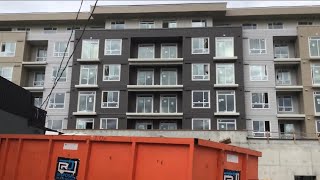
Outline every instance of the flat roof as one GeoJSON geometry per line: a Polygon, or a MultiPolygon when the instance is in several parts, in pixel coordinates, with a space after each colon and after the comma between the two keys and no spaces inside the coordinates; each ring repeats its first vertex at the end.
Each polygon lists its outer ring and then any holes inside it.
{"type": "MultiPolygon", "coordinates": [[[[4,22],[21,21],[66,21],[75,20],[77,13],[75,12],[55,12],[51,13],[52,12],[48,13],[10,13],[0,14],[0,21],[4,22]]],[[[79,15],[78,19],[81,20],[85,20],[89,18],[89,13],[87,12],[80,12],[79,15]]]]}

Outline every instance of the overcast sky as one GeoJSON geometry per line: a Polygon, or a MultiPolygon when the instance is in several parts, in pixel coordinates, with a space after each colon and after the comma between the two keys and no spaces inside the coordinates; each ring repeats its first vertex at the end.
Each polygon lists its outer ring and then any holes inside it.
{"type": "MultiPolygon", "coordinates": [[[[35,12],[74,12],[78,10],[80,4],[80,0],[66,1],[52,1],[40,0],[36,1],[26,0],[22,0],[18,1],[14,0],[6,1],[0,0],[0,13],[35,12]]],[[[237,0],[239,1],[228,1],[228,7],[236,8],[237,7],[254,7],[277,6],[289,6],[310,5],[320,5],[320,1],[310,1],[312,0],[306,1],[243,1],[237,0]]],[[[218,1],[169,1],[171,0],[163,1],[156,1],[152,0],[142,1],[133,1],[135,0],[127,1],[115,1],[99,0],[98,5],[123,5],[146,4],[158,4],[181,3],[192,3],[215,2],[220,2],[218,1]]],[[[82,11],[90,11],[90,5],[93,5],[95,1],[91,0],[85,0],[82,11]]]]}

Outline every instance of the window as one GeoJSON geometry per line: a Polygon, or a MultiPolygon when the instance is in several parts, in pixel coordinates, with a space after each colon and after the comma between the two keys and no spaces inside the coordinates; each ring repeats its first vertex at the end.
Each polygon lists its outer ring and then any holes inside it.
{"type": "Polygon", "coordinates": [[[154,58],[155,47],[154,44],[139,44],[138,49],[138,58],[154,58]]]}
{"type": "Polygon", "coordinates": [[[0,76],[1,76],[6,79],[10,81],[12,81],[13,69],[13,67],[0,67],[0,76]]]}
{"type": "Polygon", "coordinates": [[[165,95],[167,96],[161,96],[160,99],[160,112],[163,113],[176,113],[177,111],[177,97],[175,96],[165,95]]]}
{"type": "Polygon", "coordinates": [[[254,137],[266,137],[267,132],[270,132],[270,122],[268,121],[253,121],[253,133],[254,137]]]}
{"type": "Polygon", "coordinates": [[[160,122],[159,129],[162,130],[177,130],[177,122],[160,122]]]}
{"type": "Polygon", "coordinates": [[[99,53],[99,40],[95,39],[95,40],[93,39],[89,39],[91,40],[83,40],[82,43],[82,47],[81,58],[84,59],[98,59],[99,53]]]}
{"type": "Polygon", "coordinates": [[[43,97],[39,96],[35,96],[37,97],[33,97],[33,102],[34,106],[40,108],[40,107],[42,103],[43,97]]]}
{"type": "Polygon", "coordinates": [[[234,55],[234,38],[232,37],[216,37],[216,57],[233,57],[234,55]]]}
{"type": "Polygon", "coordinates": [[[12,31],[12,28],[10,27],[0,27],[0,31],[12,31]]]}
{"type": "Polygon", "coordinates": [[[287,44],[276,44],[274,48],[274,52],[275,54],[274,53],[275,58],[289,58],[289,48],[287,44]]]}
{"type": "MultiPolygon", "coordinates": [[[[78,27],[73,27],[73,30],[80,30],[82,28],[78,27]]],[[[67,27],[67,31],[71,31],[72,29],[72,27],[67,27]]]]}
{"type": "Polygon", "coordinates": [[[112,22],[111,23],[111,29],[125,29],[125,21],[114,21],[112,22]]]}
{"type": "Polygon", "coordinates": [[[139,113],[152,113],[153,111],[153,96],[149,96],[145,95],[147,96],[137,96],[136,112],[139,113]]]}
{"type": "Polygon", "coordinates": [[[314,85],[319,84],[320,84],[320,65],[314,64],[313,63],[311,67],[312,71],[312,81],[314,85]]]}
{"type": "Polygon", "coordinates": [[[192,38],[192,54],[209,54],[209,38],[192,38]]]}
{"type": "Polygon", "coordinates": [[[65,56],[68,57],[69,55],[69,45],[67,48],[67,42],[55,42],[54,45],[54,51],[53,56],[56,57],[61,57],[65,56]]]}
{"type": "Polygon", "coordinates": [[[236,130],[236,120],[234,119],[218,119],[218,130],[236,130]]]}
{"type": "Polygon", "coordinates": [[[294,180],[316,180],[316,176],[294,176],[294,180]]]}
{"type": "Polygon", "coordinates": [[[139,23],[140,27],[140,29],[150,29],[155,28],[155,24],[154,21],[140,21],[140,25],[139,23]]]}
{"type": "Polygon", "coordinates": [[[56,27],[45,27],[44,29],[44,33],[56,33],[57,29],[56,27]]]}
{"type": "Polygon", "coordinates": [[[95,65],[81,65],[80,76],[80,85],[96,85],[97,83],[97,66],[95,65]]]}
{"type": "Polygon", "coordinates": [[[313,25],[313,22],[309,21],[300,21],[299,20],[298,25],[313,25]]]}
{"type": "Polygon", "coordinates": [[[102,94],[102,103],[101,107],[104,108],[119,108],[119,96],[120,92],[118,91],[103,91],[102,94]]]}
{"type": "Polygon", "coordinates": [[[136,124],[136,129],[141,130],[149,130],[153,129],[153,125],[152,122],[148,121],[137,121],[136,124]]]}
{"type": "Polygon", "coordinates": [[[1,44],[0,57],[13,57],[15,56],[16,44],[15,42],[2,42],[1,44]]]}
{"type": "Polygon", "coordinates": [[[111,64],[107,65],[104,65],[104,68],[103,81],[120,81],[121,67],[121,65],[119,64],[111,64]]]}
{"type": "Polygon", "coordinates": [[[210,130],[211,128],[211,126],[210,119],[192,119],[192,130],[210,130]]]}
{"type": "Polygon", "coordinates": [[[76,129],[94,129],[94,119],[90,118],[86,118],[84,119],[77,119],[76,125],[76,129]]]}
{"type": "Polygon", "coordinates": [[[45,73],[43,72],[35,72],[34,75],[33,86],[38,87],[42,87],[44,84],[45,77],[45,73]]]}
{"type": "Polygon", "coordinates": [[[177,22],[173,20],[169,21],[163,21],[162,27],[165,28],[176,28],[177,26],[177,22]]]}
{"type": "Polygon", "coordinates": [[[63,126],[62,128],[63,124],[63,120],[47,120],[47,125],[46,127],[50,129],[57,130],[62,130],[63,126]]]}
{"type": "Polygon", "coordinates": [[[118,118],[101,118],[100,121],[100,129],[118,129],[118,118]]]}
{"type": "Polygon", "coordinates": [[[63,109],[64,107],[65,97],[65,93],[52,93],[50,97],[49,105],[49,109],[63,109]]]}
{"type": "Polygon", "coordinates": [[[37,48],[36,62],[37,61],[46,61],[47,57],[47,48],[43,47],[41,48],[37,48]]]}
{"type": "Polygon", "coordinates": [[[315,113],[320,113],[320,92],[314,92],[314,99],[315,113]]]}
{"type": "Polygon", "coordinates": [[[230,64],[224,63],[226,64],[216,64],[216,82],[218,84],[234,84],[235,82],[234,64],[230,64]]]}
{"type": "Polygon", "coordinates": [[[293,134],[295,131],[294,124],[282,123],[280,123],[279,126],[280,134],[280,138],[286,139],[288,138],[292,139],[293,138],[293,134]]]}
{"type": "Polygon", "coordinates": [[[94,112],[95,110],[95,97],[96,93],[94,92],[93,92],[87,91],[89,92],[79,92],[78,105],[78,112],[94,112]]]}
{"type": "Polygon", "coordinates": [[[210,108],[210,91],[208,90],[204,91],[200,91],[201,90],[197,91],[192,91],[192,108],[210,108]]]}
{"type": "Polygon", "coordinates": [[[291,85],[291,75],[289,70],[287,69],[276,69],[276,84],[279,85],[291,85]]]}
{"type": "Polygon", "coordinates": [[[19,27],[18,26],[17,31],[29,31],[32,30],[28,27],[19,27]]]}
{"type": "Polygon", "coordinates": [[[266,54],[266,40],[264,39],[249,39],[249,50],[250,54],[266,54]]]}
{"type": "Polygon", "coordinates": [[[161,72],[161,85],[177,85],[177,70],[175,69],[162,69],[161,72]]]}
{"type": "Polygon", "coordinates": [[[198,80],[209,80],[210,76],[210,68],[209,70],[210,65],[208,64],[192,64],[192,79],[193,81],[198,80]]]}
{"type": "Polygon", "coordinates": [[[196,20],[192,20],[192,27],[207,27],[207,24],[205,19],[200,19],[196,20]]]}
{"type": "Polygon", "coordinates": [[[310,57],[319,57],[320,55],[320,37],[309,37],[309,49],[310,57]]]}
{"type": "Polygon", "coordinates": [[[67,68],[64,72],[62,67],[60,70],[58,75],[59,66],[58,68],[58,66],[54,66],[52,72],[52,81],[58,80],[56,79],[60,76],[61,76],[59,80],[59,82],[66,82],[67,77],[66,76],[67,68]]]}
{"type": "Polygon", "coordinates": [[[257,29],[257,24],[245,23],[247,24],[242,24],[242,28],[245,30],[252,29],[257,29]]]}
{"type": "Polygon", "coordinates": [[[319,133],[320,133],[320,120],[316,120],[316,132],[319,133]]]}
{"type": "Polygon", "coordinates": [[[138,70],[137,79],[137,85],[153,85],[154,83],[154,71],[152,70],[138,70]]]}
{"type": "Polygon", "coordinates": [[[293,96],[279,96],[278,99],[278,111],[281,112],[293,112],[292,97],[293,96]]]}
{"type": "Polygon", "coordinates": [[[235,112],[235,91],[217,91],[217,112],[235,112]]]}
{"type": "Polygon", "coordinates": [[[273,23],[268,23],[268,29],[283,29],[283,23],[281,22],[271,22],[273,23]]]}
{"type": "Polygon", "coordinates": [[[177,58],[177,44],[161,44],[161,58],[177,58]]]}
{"type": "Polygon", "coordinates": [[[266,81],[268,80],[267,67],[266,65],[250,65],[250,80],[253,81],[266,81]]]}
{"type": "Polygon", "coordinates": [[[105,55],[121,55],[122,51],[122,39],[106,39],[105,42],[105,55]]]}
{"type": "Polygon", "coordinates": [[[252,95],[252,108],[255,109],[265,109],[269,108],[268,97],[268,93],[254,93],[250,94],[252,95]]]}

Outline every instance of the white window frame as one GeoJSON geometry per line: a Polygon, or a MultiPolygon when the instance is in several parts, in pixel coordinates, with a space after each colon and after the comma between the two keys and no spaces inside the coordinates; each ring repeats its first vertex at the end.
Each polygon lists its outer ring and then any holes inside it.
{"type": "Polygon", "coordinates": [[[261,110],[266,109],[270,109],[270,97],[269,92],[251,92],[251,109],[258,109],[256,110],[263,109],[261,110]],[[253,103],[252,100],[253,98],[252,97],[253,93],[261,93],[263,94],[262,98],[263,96],[263,100],[265,100],[265,93],[269,94],[268,95],[268,103],[263,103],[265,102],[259,103],[253,103]],[[254,108],[253,106],[254,104],[261,105],[262,105],[262,108],[254,108]],[[264,108],[266,104],[267,106],[268,104],[268,108],[264,108]]]}
{"type": "MultiPolygon", "coordinates": [[[[100,43],[100,40],[98,39],[83,39],[82,41],[81,56],[82,59],[99,59],[99,53],[100,47],[99,49],[100,45],[99,47],[100,43]],[[90,58],[84,58],[84,52],[83,54],[84,50],[83,52],[85,42],[90,44],[92,47],[92,43],[96,43],[98,47],[97,56],[96,58],[88,57],[90,58]]],[[[93,48],[91,47],[90,47],[91,49],[93,48]]],[[[90,53],[91,55],[91,52],[90,53]]]]}
{"type": "Polygon", "coordinates": [[[97,85],[98,68],[98,67],[97,65],[81,65],[80,68],[79,84],[80,85],[86,85],[90,86],[93,85],[97,85]],[[89,70],[88,71],[87,78],[87,82],[86,84],[82,84],[81,82],[82,78],[81,80],[82,74],[82,69],[84,69],[91,69],[84,66],[86,66],[95,67],[96,77],[95,75],[95,80],[94,84],[89,84],[89,72],[90,74],[89,70]]]}
{"type": "Polygon", "coordinates": [[[193,90],[191,93],[192,98],[191,107],[191,108],[196,109],[210,109],[211,107],[211,103],[210,92],[211,94],[210,90],[193,90]],[[203,98],[203,102],[195,102],[197,103],[202,103],[203,106],[201,107],[194,107],[194,103],[196,103],[193,101],[194,97],[193,96],[194,92],[201,92],[203,93],[203,97],[204,97],[204,93],[207,92],[208,94],[208,102],[204,102],[204,100],[203,98]],[[204,107],[205,103],[208,103],[208,107],[204,107]]]}
{"type": "Polygon", "coordinates": [[[258,138],[262,138],[266,137],[267,133],[266,131],[265,122],[269,122],[269,127],[270,129],[269,134],[271,130],[271,121],[257,120],[253,120],[251,124],[252,124],[252,129],[253,137],[258,138]],[[257,122],[261,123],[259,122],[264,122],[264,126],[263,130],[264,129],[263,131],[259,131],[255,132],[254,129],[253,122],[257,122]],[[256,133],[261,134],[263,134],[263,136],[257,136],[255,135],[256,133]]]}
{"type": "Polygon", "coordinates": [[[255,38],[251,38],[253,39],[248,39],[248,45],[249,49],[248,47],[249,53],[251,55],[262,55],[267,54],[267,40],[262,38],[263,39],[255,38]],[[260,48],[258,49],[251,48],[250,41],[251,40],[257,40],[257,39],[259,40],[259,44],[260,48]],[[262,49],[261,46],[261,40],[264,40],[265,49],[262,49]],[[259,50],[260,52],[261,53],[252,53],[251,50],[259,50]],[[262,51],[265,50],[265,53],[263,53],[260,51],[262,51]]]}
{"type": "Polygon", "coordinates": [[[266,81],[270,80],[268,78],[268,67],[267,65],[253,64],[251,65],[249,65],[249,69],[250,73],[249,71],[250,77],[250,81],[266,81]],[[264,70],[266,72],[266,74],[263,73],[265,72],[260,72],[261,77],[260,75],[260,79],[257,78],[257,79],[258,80],[254,79],[253,80],[252,71],[253,66],[257,66],[264,67],[264,69],[262,67],[262,71],[264,70]],[[263,79],[265,76],[266,78],[265,80],[263,79]]]}
{"type": "MultiPolygon", "coordinates": [[[[283,96],[278,96],[277,100],[278,106],[278,112],[292,112],[294,111],[293,98],[292,96],[288,95],[281,95],[283,96]],[[280,99],[280,98],[285,99],[285,98],[289,99],[290,98],[291,103],[291,107],[289,106],[281,106],[281,108],[284,110],[280,111],[280,99]],[[286,111],[285,109],[287,108],[291,108],[291,111],[286,111]]],[[[283,103],[284,105],[284,102],[283,103]]]]}
{"type": "MultiPolygon", "coordinates": [[[[208,37],[194,37],[192,38],[191,39],[191,53],[194,54],[210,54],[210,38],[208,37]],[[193,43],[195,39],[208,39],[208,52],[203,52],[195,53],[194,50],[194,44],[193,43]]],[[[206,48],[202,49],[202,51],[206,50],[204,49],[206,48]]]]}
{"type": "MultiPolygon", "coordinates": [[[[163,110],[162,107],[162,100],[165,98],[175,98],[176,102],[175,104],[176,104],[175,110],[177,111],[173,112],[166,112],[169,113],[177,113],[178,109],[178,100],[177,95],[162,94],[161,96],[160,94],[160,113],[166,113],[161,111],[163,110]]],[[[169,106],[168,109],[169,111],[169,106]]]]}
{"type": "Polygon", "coordinates": [[[163,26],[163,25],[166,21],[168,23],[168,27],[167,28],[177,28],[178,24],[176,20],[166,20],[162,21],[162,27],[162,28],[166,28],[164,27],[163,26]],[[174,27],[170,27],[170,23],[175,23],[175,26],[174,27]]]}
{"type": "Polygon", "coordinates": [[[7,41],[9,42],[1,42],[0,47],[0,57],[15,57],[16,51],[16,42],[11,42],[7,41]],[[6,47],[7,45],[5,44],[10,43],[14,44],[14,52],[9,52],[6,50],[3,52],[1,52],[1,49],[2,47],[4,43],[6,47]]]}
{"type": "Polygon", "coordinates": [[[79,91],[78,94],[77,110],[77,112],[90,112],[92,111],[79,111],[80,109],[80,99],[81,93],[94,93],[92,94],[88,94],[82,96],[88,96],[93,95],[93,102],[94,100],[93,106],[93,110],[92,112],[95,112],[96,100],[96,92],[94,91],[79,91]]]}
{"type": "MultiPolygon", "coordinates": [[[[236,94],[234,90],[218,90],[220,91],[216,91],[216,102],[217,112],[224,113],[232,113],[236,112],[236,94]],[[235,110],[231,111],[220,111],[219,106],[219,95],[224,95],[225,97],[233,95],[233,99],[234,103],[233,108],[235,110]],[[228,94],[218,94],[220,93],[224,93],[227,92],[232,92],[228,94]]],[[[228,109],[227,102],[225,102],[226,109],[228,109]]]]}
{"type": "MultiPolygon", "coordinates": [[[[76,129],[80,129],[78,125],[78,122],[81,121],[86,122],[84,123],[92,122],[92,129],[94,129],[94,118],[77,118],[76,121],[76,129]]],[[[87,129],[86,127],[85,129],[87,129]]]]}
{"type": "Polygon", "coordinates": [[[192,70],[191,77],[192,81],[210,81],[210,64],[208,63],[192,63],[191,66],[191,72],[192,70]],[[208,75],[194,75],[194,66],[192,65],[203,65],[203,68],[205,64],[206,65],[208,66],[208,75]],[[203,78],[201,79],[194,79],[195,76],[200,76],[198,77],[202,76],[203,78]],[[208,79],[206,79],[203,77],[208,76],[208,79]]]}
{"type": "Polygon", "coordinates": [[[152,130],[153,128],[153,122],[152,121],[148,121],[138,120],[140,121],[136,121],[135,124],[135,129],[138,130],[152,130]],[[137,128],[138,124],[149,125],[151,125],[151,129],[139,129],[137,128]]]}
{"type": "MultiPolygon", "coordinates": [[[[209,122],[209,126],[208,130],[211,130],[211,119],[209,118],[192,118],[192,130],[194,130],[194,121],[203,121],[201,122],[208,121],[209,122]]],[[[201,129],[204,130],[206,129],[201,129]]]]}
{"type": "MultiPolygon", "coordinates": [[[[320,70],[320,64],[311,64],[311,70],[312,84],[315,85],[320,85],[320,83],[315,83],[314,72],[315,68],[317,68],[318,66],[320,72],[320,70]]],[[[319,72],[319,77],[320,75],[320,74],[319,72]]]]}
{"type": "Polygon", "coordinates": [[[258,24],[254,23],[243,23],[242,25],[242,29],[245,30],[253,30],[258,29],[258,24]],[[250,28],[243,28],[245,27],[249,27],[249,26],[243,26],[246,25],[250,25],[250,26],[250,28]],[[253,28],[254,27],[256,28],[253,28]]]}
{"type": "MultiPolygon", "coordinates": [[[[154,109],[154,96],[150,94],[137,94],[136,97],[136,113],[146,113],[144,112],[138,112],[138,97],[152,97],[151,109],[151,113],[155,112],[154,111],[153,107],[154,109]]],[[[145,112],[145,107],[144,110],[145,112]]]]}
{"type": "Polygon", "coordinates": [[[233,73],[233,82],[231,83],[226,83],[226,79],[225,77],[225,81],[224,83],[220,83],[223,85],[235,84],[235,72],[234,63],[217,63],[216,66],[216,84],[220,84],[219,82],[219,73],[218,68],[220,67],[218,66],[223,67],[224,73],[224,75],[227,75],[226,71],[226,67],[222,65],[228,65],[226,66],[231,65],[232,65],[233,73]]]}
{"type": "Polygon", "coordinates": [[[121,79],[121,64],[105,64],[103,67],[103,79],[101,80],[106,81],[120,81],[121,79]],[[118,66],[120,70],[119,69],[119,74],[118,76],[112,75],[110,75],[110,66],[118,66]],[[109,76],[108,76],[105,75],[105,71],[107,66],[109,66],[109,76]],[[107,77],[111,77],[110,76],[119,77],[118,80],[107,79],[107,77]]]}
{"type": "MultiPolygon", "coordinates": [[[[220,130],[220,126],[218,125],[223,124],[227,125],[225,126],[228,127],[227,124],[234,124],[235,125],[235,129],[233,130],[237,130],[237,126],[236,119],[217,119],[217,130],[220,130]],[[235,122],[231,123],[233,122],[220,122],[225,120],[231,120],[235,122]]],[[[231,131],[229,129],[225,129],[227,130],[223,130],[226,131],[231,131]]]]}
{"type": "Polygon", "coordinates": [[[173,47],[174,46],[175,47],[176,55],[174,58],[177,58],[178,56],[178,47],[176,43],[162,43],[161,45],[161,51],[160,49],[161,53],[160,51],[161,58],[171,59],[171,57],[167,58],[169,57],[163,57],[162,51],[164,50],[162,48],[168,46],[166,47],[170,46],[168,47],[173,47]]]}
{"type": "MultiPolygon", "coordinates": [[[[290,85],[292,84],[291,77],[291,73],[290,69],[276,69],[276,84],[279,85],[290,85]],[[284,80],[279,78],[278,80],[279,74],[280,73],[284,73],[285,70],[288,71],[289,76],[288,74],[289,82],[287,83],[283,83],[285,82],[284,80]]],[[[282,74],[281,77],[283,77],[282,74]]]]}
{"type": "Polygon", "coordinates": [[[234,47],[234,37],[215,37],[215,57],[221,57],[219,58],[230,57],[234,57],[235,52],[234,47]],[[217,52],[218,52],[217,50],[218,42],[230,42],[228,41],[232,42],[232,49],[233,51],[232,56],[217,56],[217,52]]]}
{"type": "Polygon", "coordinates": [[[274,56],[275,58],[279,58],[282,59],[280,58],[286,59],[290,58],[290,53],[289,44],[275,44],[274,47],[274,56]],[[278,54],[276,54],[276,48],[283,48],[286,47],[287,53],[288,54],[282,54],[284,53],[278,54]],[[288,57],[280,57],[282,56],[284,55],[287,55],[288,57]],[[279,57],[275,57],[278,56],[276,55],[281,56],[279,57]]]}
{"type": "Polygon", "coordinates": [[[160,85],[163,85],[162,78],[163,80],[162,73],[162,72],[167,71],[174,71],[176,76],[176,80],[174,85],[177,85],[178,83],[178,72],[176,71],[179,71],[175,68],[161,68],[160,75],[160,85]]]}
{"type": "Polygon", "coordinates": [[[144,21],[139,21],[139,29],[154,29],[156,26],[155,21],[151,20],[142,20],[144,21]],[[153,25],[153,27],[143,28],[142,27],[143,24],[153,25]]]}
{"type": "Polygon", "coordinates": [[[126,25],[125,20],[112,20],[114,21],[110,21],[110,29],[117,30],[118,29],[122,29],[122,28],[112,28],[112,23],[116,24],[114,25],[116,26],[119,24],[116,22],[123,22],[123,24],[124,28],[123,29],[127,29],[126,28],[126,25]]]}
{"type": "Polygon", "coordinates": [[[315,120],[316,126],[316,133],[319,134],[320,134],[320,126],[319,127],[317,126],[319,122],[320,125],[320,121],[320,120],[315,120]]]}
{"type": "Polygon", "coordinates": [[[177,130],[178,129],[178,125],[177,121],[160,121],[159,126],[159,130],[169,130],[167,131],[173,130],[177,130]],[[175,124],[175,129],[161,129],[161,126],[162,124],[165,125],[175,124]]]}
{"type": "Polygon", "coordinates": [[[33,87],[43,87],[45,82],[45,72],[37,71],[35,72],[34,72],[33,76],[34,74],[33,81],[33,87]],[[43,81],[37,81],[36,80],[36,74],[39,73],[43,74],[43,78],[44,76],[43,81]],[[40,85],[35,85],[36,83],[37,82],[37,83],[40,82],[40,85]]]}
{"type": "MultiPolygon", "coordinates": [[[[52,69],[51,78],[53,82],[56,78],[58,74],[58,70],[59,66],[53,66],[52,69]],[[56,73],[54,76],[54,72],[56,68],[57,69],[56,73]]],[[[63,78],[63,77],[62,75],[59,81],[60,82],[67,82],[67,76],[68,68],[66,68],[63,73],[64,74],[65,72],[65,78],[63,78]],[[65,80],[62,80],[63,79],[65,80]]],[[[61,73],[63,69],[62,66],[59,73],[61,73]]]]}
{"type": "Polygon", "coordinates": [[[309,37],[308,38],[308,42],[309,52],[309,56],[312,58],[319,58],[320,56],[320,36],[311,36],[309,37]],[[311,43],[311,38],[318,38],[316,40],[317,42],[318,56],[312,56],[311,54],[311,50],[310,45],[311,47],[310,41],[311,43]]]}
{"type": "Polygon", "coordinates": [[[314,91],[313,94],[314,110],[315,114],[319,114],[320,112],[320,110],[318,113],[316,110],[316,100],[315,102],[316,96],[319,96],[319,103],[320,101],[320,91],[314,91]]]}
{"type": "Polygon", "coordinates": [[[119,123],[118,118],[100,118],[100,129],[109,129],[107,127],[108,120],[116,120],[116,128],[114,129],[118,129],[118,121],[119,123]],[[105,122],[106,126],[105,128],[102,127],[102,121],[107,121],[105,122]]]}
{"type": "Polygon", "coordinates": [[[139,48],[143,46],[147,46],[151,47],[152,45],[153,51],[153,56],[150,58],[153,59],[155,58],[155,44],[138,44],[138,59],[149,59],[149,56],[148,58],[144,58],[139,56],[139,48]]]}
{"type": "MultiPolygon", "coordinates": [[[[122,39],[105,39],[105,44],[104,55],[109,56],[118,56],[122,55],[122,39]],[[112,54],[112,51],[115,51],[115,50],[109,49],[111,50],[107,50],[107,43],[110,43],[110,47],[112,47],[112,41],[120,41],[120,48],[119,52],[120,50],[119,54],[112,54]]],[[[118,51],[117,49],[116,52],[117,51],[118,51]]]]}
{"type": "MultiPolygon", "coordinates": [[[[139,78],[138,80],[139,74],[139,72],[144,71],[152,71],[152,84],[150,85],[154,85],[154,69],[145,69],[141,68],[137,70],[137,85],[139,85],[138,82],[139,78]]],[[[146,78],[145,81],[146,83],[146,78]]]]}
{"type": "Polygon", "coordinates": [[[313,25],[313,21],[298,21],[297,23],[298,27],[300,25],[305,26],[309,25],[313,25]]]}
{"type": "Polygon", "coordinates": [[[30,32],[31,30],[31,28],[29,27],[17,27],[15,31],[22,32],[30,32]]]}
{"type": "Polygon", "coordinates": [[[47,48],[45,47],[38,47],[36,51],[36,57],[35,61],[40,62],[45,62],[47,59],[47,48]],[[42,57],[38,56],[39,52],[40,49],[45,50],[46,54],[45,52],[45,56],[42,57]]]}
{"type": "Polygon", "coordinates": [[[207,19],[203,18],[199,18],[201,19],[192,19],[191,22],[191,27],[195,28],[199,28],[206,27],[208,26],[207,21],[207,19]],[[204,26],[194,26],[194,24],[192,23],[199,23],[203,24],[204,21],[204,26]],[[200,21],[198,22],[194,22],[195,21],[200,21]]]}
{"type": "MultiPolygon", "coordinates": [[[[107,108],[111,109],[112,108],[112,109],[119,108],[120,95],[120,91],[102,91],[101,100],[101,108],[107,108]],[[105,102],[103,101],[104,99],[104,93],[108,93],[107,96],[109,93],[113,93],[115,92],[119,93],[118,94],[117,98],[118,100],[116,107],[108,107],[110,106],[107,104],[112,103],[116,103],[114,102],[107,102],[109,101],[105,102]],[[106,103],[106,106],[102,105],[105,103],[106,103]]],[[[112,95],[113,97],[113,94],[112,95]]]]}
{"type": "MultiPolygon", "coordinates": [[[[55,92],[51,94],[49,101],[48,108],[51,109],[63,109],[65,108],[66,94],[67,93],[61,92],[55,92]],[[62,94],[64,95],[63,102],[63,107],[61,108],[55,108],[56,104],[57,105],[55,101],[56,101],[56,95],[58,94],[62,94]],[[55,103],[51,103],[51,98],[53,98],[54,102],[55,103]],[[49,107],[52,105],[54,107],[49,107]]],[[[61,104],[62,106],[62,103],[61,104]]]]}
{"type": "MultiPolygon", "coordinates": [[[[285,29],[284,24],[283,22],[269,22],[267,25],[268,27],[268,29],[285,29]],[[281,23],[282,27],[283,28],[274,28],[274,26],[278,23],[280,24],[281,23]],[[269,27],[270,23],[272,28],[269,28],[269,27]]],[[[278,25],[277,24],[277,26],[278,26],[278,25]]]]}
{"type": "Polygon", "coordinates": [[[0,76],[10,81],[12,81],[13,77],[13,67],[0,67],[0,76]],[[11,77],[9,78],[10,77],[5,77],[3,76],[3,72],[4,70],[8,70],[11,71],[11,77]]]}
{"type": "Polygon", "coordinates": [[[57,27],[44,27],[43,30],[44,35],[45,34],[56,33],[58,29],[57,27]],[[46,28],[48,29],[52,29],[50,30],[45,30],[46,28]]]}
{"type": "Polygon", "coordinates": [[[52,129],[52,126],[54,121],[61,121],[61,129],[53,129],[54,130],[58,130],[58,131],[63,129],[63,120],[57,119],[59,120],[48,119],[50,120],[46,120],[46,126],[47,128],[52,129]],[[49,121],[51,121],[51,128],[49,125],[49,121]]]}
{"type": "Polygon", "coordinates": [[[64,41],[56,41],[55,43],[54,41],[53,53],[53,57],[64,57],[62,56],[66,57],[69,57],[70,43],[68,46],[68,43],[64,41]],[[59,50],[61,45],[60,43],[66,43],[67,47],[67,49],[66,52],[64,48],[63,51],[59,52],[54,51],[56,50],[57,42],[59,45],[59,50]]]}

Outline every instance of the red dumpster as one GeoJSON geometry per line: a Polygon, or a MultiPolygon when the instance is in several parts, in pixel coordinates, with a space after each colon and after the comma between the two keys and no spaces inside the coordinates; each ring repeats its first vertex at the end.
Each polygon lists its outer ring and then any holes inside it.
{"type": "Polygon", "coordinates": [[[262,154],[256,151],[204,140],[189,138],[169,138],[123,137],[87,136],[68,136],[22,135],[0,135],[0,180],[47,180],[58,179],[62,180],[66,179],[91,180],[250,180],[258,179],[258,158],[262,154]]]}

